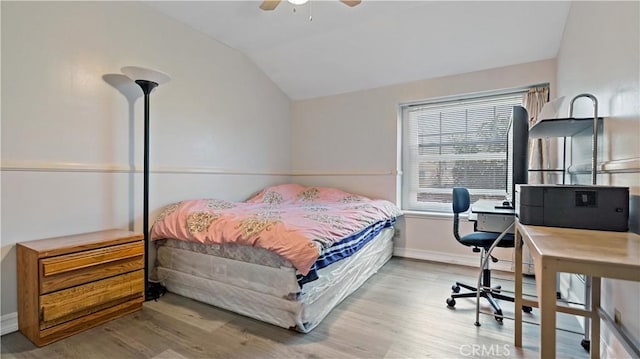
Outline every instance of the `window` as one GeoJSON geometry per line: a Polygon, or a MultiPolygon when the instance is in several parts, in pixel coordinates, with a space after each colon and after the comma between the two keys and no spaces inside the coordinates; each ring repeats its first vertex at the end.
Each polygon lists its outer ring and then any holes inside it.
{"type": "Polygon", "coordinates": [[[468,97],[405,105],[401,106],[402,114],[402,143],[403,173],[402,188],[404,209],[437,212],[451,212],[451,187],[461,186],[469,188],[472,198],[472,202],[482,198],[498,200],[504,200],[507,195],[510,172],[508,161],[508,137],[509,123],[513,106],[523,104],[526,89],[515,92],[468,97]]]}

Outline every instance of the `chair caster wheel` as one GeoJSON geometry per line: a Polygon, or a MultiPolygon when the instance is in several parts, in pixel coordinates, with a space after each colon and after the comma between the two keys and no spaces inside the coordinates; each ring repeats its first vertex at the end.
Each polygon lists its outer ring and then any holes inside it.
{"type": "Polygon", "coordinates": [[[532,307],[528,306],[522,306],[522,308],[523,312],[527,313],[531,313],[532,311],[532,307]]]}
{"type": "Polygon", "coordinates": [[[496,321],[500,324],[503,324],[503,314],[501,310],[499,310],[494,312],[495,317],[494,317],[496,321]]]}
{"type": "Polygon", "coordinates": [[[446,302],[448,307],[452,308],[455,307],[456,302],[454,298],[450,297],[451,298],[447,298],[446,302]]]}
{"type": "Polygon", "coordinates": [[[590,340],[584,339],[582,339],[580,344],[585,350],[589,352],[590,350],[590,340]]]}
{"type": "Polygon", "coordinates": [[[459,293],[460,291],[460,286],[456,285],[453,285],[451,288],[454,294],[455,293],[459,293]]]}

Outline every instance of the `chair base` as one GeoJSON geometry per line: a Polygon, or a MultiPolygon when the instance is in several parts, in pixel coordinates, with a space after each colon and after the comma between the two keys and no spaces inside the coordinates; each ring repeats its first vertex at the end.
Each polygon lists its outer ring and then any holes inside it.
{"type": "MultiPolygon", "coordinates": [[[[479,296],[486,299],[494,310],[494,317],[497,322],[501,324],[503,321],[503,313],[501,308],[496,300],[503,300],[511,302],[514,302],[514,298],[500,293],[502,287],[498,285],[498,286],[487,288],[486,287],[480,288],[479,296]]],[[[478,295],[478,291],[475,286],[473,286],[460,282],[456,282],[452,289],[453,292],[450,297],[446,301],[448,307],[452,308],[456,305],[455,298],[474,298],[478,295]],[[466,293],[459,293],[461,287],[471,291],[466,293]]],[[[533,308],[523,305],[522,310],[527,313],[531,312],[533,308]]]]}

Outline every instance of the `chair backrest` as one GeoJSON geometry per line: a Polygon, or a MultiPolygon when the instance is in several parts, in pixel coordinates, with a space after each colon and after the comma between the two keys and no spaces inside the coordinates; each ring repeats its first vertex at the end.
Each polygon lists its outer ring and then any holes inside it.
{"type": "Polygon", "coordinates": [[[463,187],[454,187],[452,194],[452,202],[454,217],[453,226],[453,230],[455,238],[460,242],[459,227],[459,213],[465,212],[469,209],[470,205],[470,195],[468,189],[463,187]]]}

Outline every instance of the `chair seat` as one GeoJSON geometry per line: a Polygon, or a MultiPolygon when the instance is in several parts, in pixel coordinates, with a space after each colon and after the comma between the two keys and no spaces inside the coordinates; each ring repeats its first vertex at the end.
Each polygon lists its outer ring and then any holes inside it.
{"type": "MultiPolygon", "coordinates": [[[[459,242],[466,246],[474,246],[483,248],[487,249],[490,248],[494,241],[499,237],[500,233],[484,232],[475,232],[462,236],[459,242]]],[[[502,239],[497,247],[510,248],[514,247],[514,234],[506,234],[502,239]]]]}

